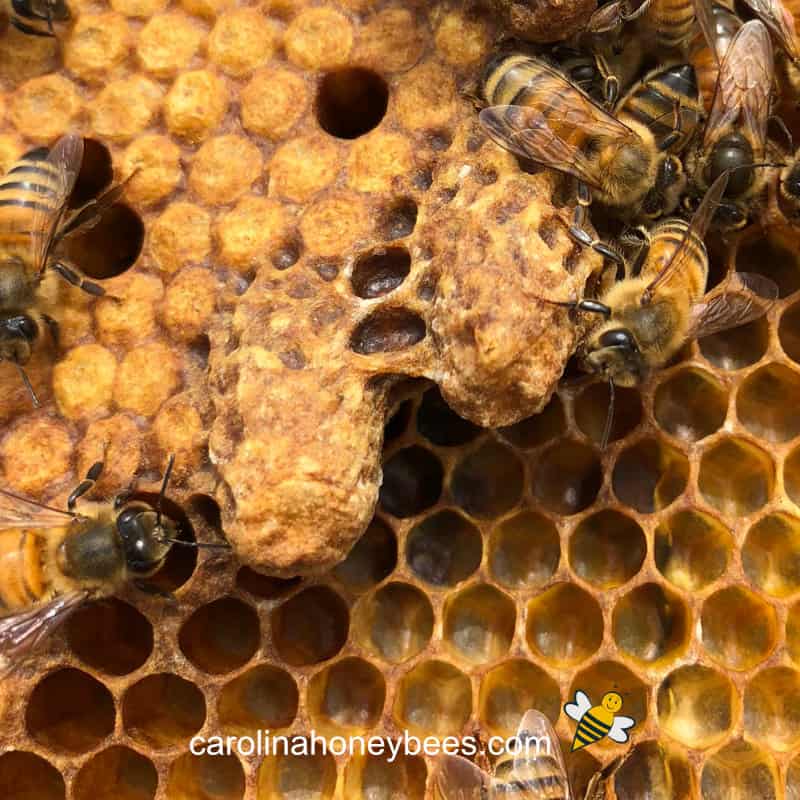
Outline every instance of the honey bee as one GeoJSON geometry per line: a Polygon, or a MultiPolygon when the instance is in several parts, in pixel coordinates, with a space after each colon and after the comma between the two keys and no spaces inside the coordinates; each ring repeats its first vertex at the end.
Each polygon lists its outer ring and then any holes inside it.
{"type": "Polygon", "coordinates": [[[83,153],[83,139],[75,134],[61,137],[51,150],[37,148],[22,156],[0,181],[0,361],[11,362],[18,370],[36,407],[38,400],[24,369],[43,327],[47,327],[54,341],[58,341],[58,326],[53,319],[37,310],[37,295],[41,282],[51,272],[92,295],[99,296],[105,293],[100,285],[81,277],[79,271],[58,253],[59,244],[68,236],[95,224],[103,212],[119,199],[126,183],[113,187],[101,197],[91,201],[81,208],[67,215],[67,204],[81,165],[83,153]]]}
{"type": "Polygon", "coordinates": [[[54,21],[62,22],[69,20],[71,15],[69,9],[64,0],[10,0],[11,9],[10,21],[12,25],[23,33],[30,35],[44,37],[55,37],[54,21]]]}
{"type": "MultiPolygon", "coordinates": [[[[432,778],[435,795],[440,800],[552,800],[574,800],[574,796],[557,736],[547,717],[537,710],[529,710],[524,715],[518,729],[511,752],[507,752],[500,756],[492,774],[463,757],[455,755],[441,755],[437,761],[432,778]]],[[[584,800],[605,800],[608,782],[628,756],[618,757],[593,775],[584,794],[584,800]]]]}
{"type": "Polygon", "coordinates": [[[733,38],[742,24],[742,20],[732,11],[723,5],[705,0],[695,0],[695,13],[701,31],[693,38],[689,48],[689,60],[695,68],[701,96],[710,102],[714,95],[720,64],[724,59],[733,38]]]}
{"type": "Polygon", "coordinates": [[[112,594],[126,584],[152,592],[147,582],[162,566],[174,546],[229,548],[227,544],[189,542],[179,538],[178,524],[161,511],[174,459],[170,456],[155,506],[141,500],[130,500],[130,493],[119,496],[88,516],[74,512],[77,500],[91,489],[102,472],[103,462],[97,462],[89,470],[86,477],[69,496],[67,510],[63,511],[0,489],[0,609],[0,674],[11,670],[59,625],[87,601],[112,594]]]}
{"type": "Polygon", "coordinates": [[[693,31],[695,16],[692,0],[644,0],[638,3],[627,0],[616,0],[600,7],[591,16],[586,29],[589,35],[610,34],[617,37],[624,25],[639,20],[637,33],[652,41],[658,49],[678,50],[686,44],[693,31]]]}
{"type": "MultiPolygon", "coordinates": [[[[759,20],[751,20],[741,26],[734,36],[720,65],[715,95],[699,146],[688,155],[687,166],[698,191],[702,193],[724,173],[730,173],[726,194],[715,215],[715,223],[724,228],[731,229],[743,227],[747,222],[751,208],[765,187],[767,176],[764,163],[774,70],[772,46],[766,27],[759,20]]],[[[714,40],[708,44],[714,48],[714,40]]]]}
{"type": "Polygon", "coordinates": [[[787,203],[791,210],[789,216],[790,221],[797,223],[800,218],[800,149],[793,154],[781,171],[779,179],[780,194],[782,199],[787,203]]]}

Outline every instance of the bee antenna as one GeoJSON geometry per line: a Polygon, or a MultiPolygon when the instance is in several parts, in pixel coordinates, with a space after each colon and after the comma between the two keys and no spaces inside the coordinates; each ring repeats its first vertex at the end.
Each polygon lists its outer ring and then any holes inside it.
{"type": "Polygon", "coordinates": [[[159,537],[159,541],[165,544],[176,545],[198,549],[212,549],[229,550],[231,549],[231,545],[227,543],[213,543],[189,541],[167,537],[159,537]]]}
{"type": "Polygon", "coordinates": [[[611,434],[614,416],[615,406],[615,388],[613,380],[609,377],[608,381],[609,393],[609,405],[601,442],[601,449],[605,450],[608,444],[611,434]]]}
{"type": "Polygon", "coordinates": [[[26,388],[30,395],[34,407],[40,407],[40,403],[31,383],[23,367],[18,362],[13,362],[16,367],[26,388]]]}
{"type": "Polygon", "coordinates": [[[175,458],[174,454],[170,454],[164,474],[157,502],[156,509],[157,517],[156,524],[158,529],[161,529],[162,525],[162,507],[164,498],[173,467],[175,458]]]}

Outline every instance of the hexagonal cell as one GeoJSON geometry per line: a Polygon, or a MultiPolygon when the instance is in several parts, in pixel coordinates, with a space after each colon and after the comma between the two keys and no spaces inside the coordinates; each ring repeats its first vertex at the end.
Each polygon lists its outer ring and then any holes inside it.
{"type": "Polygon", "coordinates": [[[481,431],[480,427],[458,416],[445,402],[438,387],[433,387],[424,393],[421,400],[416,419],[418,432],[429,441],[436,445],[447,447],[454,447],[463,445],[475,439],[481,431]]]}
{"type": "Polygon", "coordinates": [[[344,797],[365,800],[424,800],[427,771],[424,758],[406,755],[401,752],[392,762],[389,755],[354,755],[346,764],[344,776],[344,797]]]}
{"type": "Polygon", "coordinates": [[[362,598],[353,611],[353,626],[354,638],[369,651],[390,662],[398,663],[412,658],[426,647],[432,635],[434,620],[433,608],[426,595],[416,587],[404,583],[392,582],[380,588],[371,596],[362,598]]]}
{"type": "Polygon", "coordinates": [[[756,511],[768,501],[774,489],[775,478],[772,460],[768,453],[745,440],[737,437],[728,437],[716,443],[702,455],[698,480],[699,489],[707,502],[721,512],[735,518],[756,511]]]}
{"type": "Polygon", "coordinates": [[[257,614],[252,607],[234,597],[223,597],[196,609],[180,628],[178,639],[179,645],[185,656],[198,668],[212,674],[222,674],[235,670],[247,663],[257,651],[260,640],[260,626],[257,614]]]}
{"type": "Polygon", "coordinates": [[[158,774],[154,765],[149,759],[127,747],[118,745],[109,748],[95,755],[81,767],[75,778],[73,785],[73,800],[152,800],[155,796],[158,784],[158,774]]]}
{"type": "Polygon", "coordinates": [[[652,513],[668,506],[684,492],[688,481],[689,471],[689,463],[683,453],[660,439],[649,438],[640,441],[621,452],[614,466],[612,481],[614,492],[621,502],[642,513],[652,513]]]}
{"type": "Polygon", "coordinates": [[[800,373],[781,364],[773,363],[761,367],[747,377],[738,390],[736,401],[737,415],[744,426],[757,438],[775,442],[784,442],[800,434],[800,416],[791,398],[800,397],[800,373]]]}
{"type": "Polygon", "coordinates": [[[604,509],[582,520],[576,527],[569,541],[569,559],[571,567],[579,577],[603,589],[609,589],[623,584],[635,576],[641,567],[647,552],[647,542],[642,528],[631,518],[614,510],[604,509]]]}
{"type": "Polygon", "coordinates": [[[123,725],[131,738],[144,746],[157,749],[168,748],[188,741],[204,724],[206,716],[205,696],[195,684],[177,675],[169,673],[150,674],[126,690],[122,702],[123,725]]]}
{"type": "Polygon", "coordinates": [[[681,654],[685,649],[690,638],[691,622],[690,614],[680,597],[656,583],[647,583],[636,587],[618,600],[613,613],[613,637],[619,648],[632,658],[651,665],[655,662],[664,662],[681,654]]]}
{"type": "MultiPolygon", "coordinates": [[[[332,800],[337,780],[336,761],[331,753],[319,753],[304,755],[293,755],[281,746],[280,751],[276,754],[265,758],[258,770],[257,789],[257,800],[295,800],[295,798],[307,798],[315,800],[332,800]]],[[[310,743],[308,749],[310,754],[310,743]]]]}
{"type": "Polygon", "coordinates": [[[435,513],[416,525],[409,533],[406,543],[406,559],[410,568],[420,579],[434,586],[453,586],[465,580],[479,568],[482,556],[482,537],[477,527],[463,516],[453,510],[444,510],[435,513]]]}
{"type": "Polygon", "coordinates": [[[577,664],[591,656],[600,646],[603,636],[603,619],[599,604],[589,593],[573,583],[559,583],[547,589],[529,602],[527,608],[526,639],[531,649],[553,663],[564,667],[577,664]]]}
{"type": "MultiPolygon", "coordinates": [[[[610,411],[610,391],[606,382],[592,382],[575,398],[574,405],[575,420],[581,432],[597,444],[601,443],[610,411]]],[[[609,443],[626,437],[640,424],[642,416],[642,407],[640,394],[635,388],[615,387],[614,410],[609,443]]]]}
{"type": "Polygon", "coordinates": [[[479,692],[478,711],[481,724],[493,735],[508,737],[515,735],[522,716],[529,709],[536,708],[551,719],[557,719],[560,712],[560,691],[558,683],[543,670],[529,660],[513,659],[491,669],[482,679],[479,692]]]}
{"type": "Polygon", "coordinates": [[[543,585],[554,573],[560,560],[560,543],[558,531],[553,522],[537,512],[524,510],[501,522],[492,530],[488,545],[489,568],[494,579],[511,589],[518,589],[543,585]]]}
{"type": "Polygon", "coordinates": [[[365,532],[356,543],[345,560],[334,569],[333,573],[338,580],[353,591],[364,591],[379,583],[395,569],[397,562],[397,541],[393,530],[388,524],[376,517],[372,521],[365,532]]]}
{"type": "Polygon", "coordinates": [[[142,666],[150,656],[153,646],[153,630],[149,621],[139,611],[129,604],[114,597],[86,604],[71,616],[66,625],[67,638],[70,649],[88,666],[110,675],[122,675],[130,673],[142,666]]]}
{"type": "Polygon", "coordinates": [[[565,756],[568,775],[575,798],[585,799],[589,783],[595,774],[602,766],[599,760],[585,749],[570,752],[571,741],[566,741],[560,740],[562,752],[565,756]]]}
{"type": "Polygon", "coordinates": [[[659,687],[657,695],[657,713],[661,730],[682,744],[695,749],[706,749],[724,741],[732,728],[736,693],[734,687],[725,675],[711,668],[699,665],[688,665],[679,668],[669,674],[659,687]]]}
{"type": "Polygon", "coordinates": [[[541,412],[525,419],[513,425],[498,429],[498,433],[510,443],[521,450],[533,449],[563,434],[566,429],[566,420],[562,401],[557,394],[553,394],[549,402],[541,412]]]}
{"type": "Polygon", "coordinates": [[[244,566],[237,571],[236,582],[236,587],[257,597],[272,600],[283,596],[288,593],[302,581],[301,577],[288,578],[281,578],[264,575],[255,571],[248,567],[244,566]]]}
{"type": "Polygon", "coordinates": [[[166,800],[243,800],[245,789],[245,776],[243,768],[237,758],[232,755],[217,755],[205,754],[197,756],[187,752],[175,760],[170,767],[166,790],[166,800]]]}
{"type": "Polygon", "coordinates": [[[780,782],[777,767],[772,757],[749,742],[738,739],[729,743],[710,758],[703,767],[700,784],[703,800],[748,800],[753,797],[762,800],[777,800],[780,782]]]}
{"type": "Polygon", "coordinates": [[[780,342],[784,351],[789,358],[796,363],[800,363],[800,303],[795,303],[784,311],[780,320],[778,333],[780,342]]]}
{"type": "Polygon", "coordinates": [[[755,594],[739,586],[731,586],[716,592],[706,599],[701,614],[701,641],[712,657],[728,668],[739,670],[750,669],[766,658],[775,647],[777,634],[777,619],[774,609],[755,594]]]}
{"type": "Polygon", "coordinates": [[[489,440],[485,442],[463,459],[454,469],[450,483],[450,490],[455,503],[470,515],[485,518],[495,518],[515,507],[520,500],[524,486],[524,468],[515,452],[508,447],[496,441],[489,440]]]}
{"type": "Polygon", "coordinates": [[[389,97],[389,89],[384,79],[373,71],[360,67],[343,67],[336,70],[326,73],[319,85],[316,101],[316,115],[321,128],[332,136],[342,139],[356,139],[378,126],[386,113],[389,97]]]}
{"type": "Polygon", "coordinates": [[[670,800],[679,795],[673,794],[673,781],[667,751],[656,741],[651,740],[637,743],[631,750],[630,754],[617,771],[614,778],[614,789],[618,800],[638,800],[643,797],[652,800],[670,800]]]}
{"type": "Polygon", "coordinates": [[[113,181],[114,175],[112,156],[108,148],[102,143],[95,139],[84,137],[83,144],[83,156],[78,174],[72,191],[67,201],[67,208],[76,209],[80,208],[94,198],[113,181]]]}
{"type": "Polygon", "coordinates": [[[751,272],[764,275],[776,283],[779,289],[779,297],[783,298],[800,289],[800,254],[798,250],[797,234],[794,226],[772,226],[764,230],[751,228],[739,242],[735,252],[735,270],[742,272],[751,272]]]}
{"type": "Polygon", "coordinates": [[[93,749],[114,730],[115,712],[113,697],[108,689],[100,682],[86,673],[74,668],[63,668],[47,675],[33,689],[25,709],[25,720],[28,733],[34,740],[45,748],[72,753],[83,753],[93,749]]]}
{"type": "Polygon", "coordinates": [[[718,579],[726,570],[734,545],[733,537],[729,529],[710,515],[691,509],[684,509],[675,513],[657,527],[654,540],[654,555],[657,568],[671,583],[688,591],[697,591],[718,579]]]}
{"type": "Polygon", "coordinates": [[[536,500],[549,510],[562,515],[574,514],[587,508],[593,503],[603,482],[602,468],[597,450],[584,444],[571,440],[559,440],[538,457],[533,478],[533,493],[536,500]]]}
{"type": "Polygon", "coordinates": [[[699,348],[702,355],[712,366],[729,371],[739,370],[758,362],[766,353],[769,343],[769,326],[766,317],[762,317],[745,325],[708,336],[698,340],[699,348]]]}
{"type": "Polygon", "coordinates": [[[384,427],[384,446],[403,435],[406,431],[410,422],[414,407],[414,403],[413,399],[406,399],[400,403],[392,411],[384,427]]]}
{"type": "Polygon", "coordinates": [[[674,373],[659,384],[654,397],[654,415],[660,427],[671,435],[689,442],[697,441],[715,432],[724,424],[727,413],[728,395],[724,386],[705,370],[689,367],[674,373]]]}
{"type": "Polygon", "coordinates": [[[433,660],[419,663],[403,676],[397,685],[394,709],[394,716],[398,723],[416,733],[439,736],[457,735],[469,719],[472,708],[472,692],[469,678],[454,666],[442,661],[433,660]]]}
{"type": "Polygon", "coordinates": [[[742,565],[749,579],[764,592],[777,597],[786,597],[800,590],[800,519],[786,513],[778,512],[764,517],[750,528],[742,548],[742,565]]]}
{"type": "Polygon", "coordinates": [[[443,636],[445,641],[460,657],[475,663],[486,663],[502,657],[508,650],[513,639],[517,612],[513,600],[502,592],[488,584],[476,584],[446,598],[443,613],[443,636]]]}
{"type": "Polygon", "coordinates": [[[800,672],[789,667],[779,666],[764,669],[753,678],[745,688],[744,701],[744,721],[746,734],[774,751],[786,752],[800,744],[800,672]]]}
{"type": "Polygon", "coordinates": [[[391,202],[382,211],[378,227],[382,239],[391,241],[407,237],[414,231],[418,216],[418,205],[412,197],[403,197],[391,202]]]}
{"type": "Polygon", "coordinates": [[[309,682],[307,692],[307,709],[312,723],[317,730],[324,733],[349,735],[363,733],[374,727],[380,720],[386,695],[386,685],[382,673],[368,662],[358,657],[348,657],[317,672],[309,682]]]}
{"type": "Polygon", "coordinates": [[[290,726],[298,713],[299,693],[295,681],[289,673],[280,668],[265,664],[259,664],[231,681],[222,688],[218,703],[219,722],[224,731],[233,735],[255,735],[258,730],[278,730],[290,726]]]}
{"type": "Polygon", "coordinates": [[[271,617],[273,642],[280,659],[293,666],[304,666],[321,662],[334,657],[344,645],[347,639],[349,626],[349,616],[347,606],[339,595],[327,586],[312,586],[298,593],[273,610],[271,617]]]}
{"type": "Polygon", "coordinates": [[[399,287],[409,274],[411,266],[411,255],[405,247],[383,248],[364,254],[357,259],[353,267],[351,278],[351,284],[354,294],[358,297],[364,299],[373,299],[390,293],[399,287]]]}
{"type": "Polygon", "coordinates": [[[391,353],[409,349],[424,339],[427,333],[425,321],[418,315],[404,308],[394,308],[380,307],[363,319],[352,332],[349,344],[351,350],[359,355],[368,356],[380,353],[391,353]]]}
{"type": "Polygon", "coordinates": [[[443,476],[443,468],[438,458],[430,451],[422,447],[415,445],[397,451],[383,464],[383,480],[380,490],[380,502],[386,511],[396,517],[403,518],[414,516],[434,505],[441,495],[443,476]]]}
{"type": "Polygon", "coordinates": [[[800,507],[800,447],[797,447],[788,455],[784,463],[783,472],[783,479],[786,492],[789,497],[796,505],[800,507]]]}
{"type": "Polygon", "coordinates": [[[47,761],[39,756],[26,751],[13,750],[0,754],[0,796],[17,800],[66,800],[66,791],[64,780],[58,770],[47,761]]]}

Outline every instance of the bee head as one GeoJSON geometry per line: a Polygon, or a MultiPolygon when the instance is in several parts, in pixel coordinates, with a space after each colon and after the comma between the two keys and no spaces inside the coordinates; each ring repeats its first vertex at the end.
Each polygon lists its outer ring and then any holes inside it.
{"type": "Polygon", "coordinates": [[[654,161],[652,153],[641,140],[625,143],[621,147],[607,148],[606,153],[601,152],[599,160],[602,169],[618,186],[617,194],[620,199],[629,200],[632,194],[634,199],[642,197],[646,190],[653,182],[654,161]]]}
{"type": "Polygon", "coordinates": [[[13,314],[0,317],[0,361],[9,361],[21,366],[27,363],[30,358],[34,343],[39,333],[39,328],[35,320],[26,314],[13,314]]]}
{"type": "Polygon", "coordinates": [[[642,381],[645,371],[644,359],[632,332],[628,329],[619,327],[614,328],[603,326],[587,343],[582,361],[584,370],[612,381],[619,386],[630,387],[635,386],[642,381]]]}
{"type": "Polygon", "coordinates": [[[784,198],[796,204],[800,204],[800,162],[796,162],[786,167],[781,174],[780,191],[784,198]]]}
{"type": "Polygon", "coordinates": [[[127,504],[116,517],[116,529],[122,543],[127,571],[134,577],[148,577],[156,573],[162,566],[172,547],[171,540],[176,537],[176,529],[174,523],[168,518],[161,515],[149,505],[139,502],[127,504]]]}

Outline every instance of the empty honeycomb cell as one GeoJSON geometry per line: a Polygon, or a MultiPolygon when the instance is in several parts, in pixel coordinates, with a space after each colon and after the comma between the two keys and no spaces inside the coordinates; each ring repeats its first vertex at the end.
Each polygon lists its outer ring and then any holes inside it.
{"type": "Polygon", "coordinates": [[[72,419],[89,418],[109,412],[111,406],[114,380],[116,375],[117,362],[112,352],[98,344],[91,343],[72,348],[53,368],[53,392],[60,411],[66,417],[72,419]]]}
{"type": "Polygon", "coordinates": [[[436,736],[457,735],[470,718],[472,707],[472,692],[469,678],[454,666],[444,661],[432,660],[420,662],[402,677],[397,685],[394,712],[397,722],[412,732],[436,736]]]}
{"type": "Polygon", "coordinates": [[[378,669],[367,661],[357,657],[348,657],[318,671],[310,680],[307,689],[307,709],[315,730],[346,735],[356,735],[372,729],[380,720],[386,697],[386,685],[384,677],[378,669]]]}
{"type": "Polygon", "coordinates": [[[761,590],[775,597],[786,597],[800,590],[800,518],[780,512],[763,517],[750,528],[742,548],[742,564],[749,579],[761,590]]]}
{"type": "Polygon", "coordinates": [[[97,139],[83,137],[83,154],[79,171],[73,188],[67,201],[68,209],[78,209],[94,198],[110,185],[114,177],[113,161],[108,147],[97,139]]]}
{"type": "Polygon", "coordinates": [[[613,470],[612,483],[615,494],[625,504],[641,513],[652,513],[667,507],[683,493],[686,488],[689,474],[689,463],[686,457],[678,450],[660,439],[649,438],[640,441],[624,450],[618,457],[613,470]]]}
{"type": "Polygon", "coordinates": [[[354,610],[353,629],[354,638],[369,651],[390,662],[397,663],[408,660],[419,654],[428,644],[433,633],[434,615],[430,601],[422,591],[411,585],[393,581],[381,587],[372,595],[361,599],[354,610]]]}
{"type": "Polygon", "coordinates": [[[244,770],[235,755],[215,755],[205,754],[197,756],[190,753],[185,753],[176,759],[170,766],[166,789],[166,800],[243,800],[246,786],[244,770]]]}
{"type": "Polygon", "coordinates": [[[397,543],[395,535],[390,526],[377,517],[372,520],[365,532],[351,550],[346,559],[333,570],[335,577],[348,588],[355,591],[364,591],[390,575],[397,565],[397,543]]]}
{"type": "Polygon", "coordinates": [[[511,659],[488,671],[481,681],[478,705],[479,722],[493,735],[508,737],[516,733],[521,718],[528,709],[535,708],[552,720],[557,719],[560,712],[560,691],[558,683],[542,669],[530,661],[522,659],[511,659]]]}
{"type": "Polygon", "coordinates": [[[729,529],[712,516],[692,509],[685,509],[676,512],[657,526],[654,542],[654,557],[657,568],[673,584],[688,591],[698,591],[719,578],[726,571],[734,545],[733,537],[729,529]]]}
{"type": "Polygon", "coordinates": [[[618,600],[613,613],[613,636],[618,647],[631,658],[650,664],[657,662],[662,663],[677,657],[685,650],[691,637],[691,614],[679,596],[656,583],[646,583],[636,587],[618,600]]]}
{"type": "Polygon", "coordinates": [[[158,266],[166,272],[174,272],[186,265],[202,263],[211,251],[211,231],[210,216],[206,210],[199,206],[185,202],[176,202],[170,204],[164,212],[149,225],[147,233],[149,248],[158,266]]]}
{"type": "Polygon", "coordinates": [[[418,206],[413,198],[406,197],[392,201],[381,213],[378,229],[380,238],[391,241],[404,238],[411,235],[415,227],[418,215],[418,206]]]}
{"type": "Polygon", "coordinates": [[[791,500],[798,506],[800,506],[800,447],[796,447],[785,459],[783,470],[783,481],[786,493],[791,500]]]}
{"type": "Polygon", "coordinates": [[[482,556],[482,537],[477,527],[462,515],[452,510],[443,510],[430,515],[411,530],[406,541],[406,561],[416,576],[433,586],[453,586],[465,580],[479,568],[482,556]]]}
{"type": "Polygon", "coordinates": [[[797,237],[794,228],[787,226],[772,226],[762,231],[751,230],[743,237],[735,251],[735,269],[740,272],[750,272],[764,275],[776,283],[779,289],[779,297],[783,298],[800,289],[800,254],[798,254],[797,237]]]}
{"type": "Polygon", "coordinates": [[[240,93],[240,113],[244,128],[253,134],[276,140],[283,138],[298,121],[308,107],[310,99],[306,84],[298,74],[289,70],[269,67],[256,73],[240,93]]]}
{"type": "Polygon", "coordinates": [[[552,440],[564,433],[566,426],[563,404],[559,396],[555,393],[541,412],[525,419],[513,425],[499,429],[499,433],[514,446],[524,450],[533,448],[552,440]]]}
{"type": "Polygon", "coordinates": [[[401,752],[393,761],[389,755],[358,754],[350,759],[345,769],[344,780],[344,797],[361,798],[368,800],[424,800],[427,771],[424,759],[418,756],[407,755],[401,752]]]}
{"type": "Polygon", "coordinates": [[[670,800],[674,797],[684,796],[673,792],[673,780],[667,753],[659,742],[651,740],[638,743],[632,747],[627,759],[621,764],[615,775],[613,784],[617,800],[638,800],[643,797],[652,800],[670,800]]]}
{"type": "Polygon", "coordinates": [[[784,311],[781,317],[778,330],[780,343],[786,355],[796,363],[800,363],[800,303],[796,303],[784,311]]]}
{"type": "Polygon", "coordinates": [[[231,597],[224,597],[197,608],[181,627],[178,639],[182,651],[195,666],[211,674],[220,674],[232,671],[246,664],[255,653],[260,643],[260,628],[257,614],[251,606],[231,597]]]}
{"type": "Polygon", "coordinates": [[[575,665],[587,659],[599,648],[603,637],[603,619],[599,604],[589,593],[572,583],[559,583],[547,589],[529,602],[527,608],[526,637],[529,647],[535,652],[560,667],[575,665]]]}
{"type": "Polygon", "coordinates": [[[204,696],[195,684],[177,675],[169,673],[154,673],[146,676],[128,688],[122,699],[122,717],[125,730],[132,739],[143,747],[162,749],[184,744],[201,729],[206,719],[206,708],[204,696]]]}
{"type": "Polygon", "coordinates": [[[494,518],[511,510],[519,503],[524,488],[525,476],[524,468],[519,458],[513,450],[505,445],[493,440],[487,440],[458,463],[454,469],[450,482],[450,491],[456,504],[472,516],[483,518],[494,518]]]}
{"type": "Polygon", "coordinates": [[[43,758],[30,752],[15,750],[10,750],[0,755],[0,795],[11,800],[66,800],[66,791],[64,780],[59,771],[43,758]]]}
{"type": "Polygon", "coordinates": [[[354,264],[351,279],[351,285],[356,296],[366,299],[372,299],[392,292],[401,285],[410,272],[411,262],[411,257],[407,249],[403,247],[394,247],[390,248],[382,248],[359,257],[354,264]]]}
{"type": "Polygon", "coordinates": [[[227,734],[256,736],[258,730],[278,730],[289,727],[297,715],[299,700],[297,684],[290,674],[281,668],[265,664],[259,664],[226,684],[219,695],[218,710],[220,725],[227,734]]]}
{"type": "Polygon", "coordinates": [[[489,556],[489,568],[494,579],[511,589],[518,589],[543,585],[555,572],[560,558],[560,542],[557,528],[552,521],[535,511],[524,510],[502,521],[492,530],[488,544],[489,556]]]}
{"type": "Polygon", "coordinates": [[[758,362],[765,355],[769,342],[769,326],[764,316],[745,325],[700,339],[699,344],[700,352],[712,366],[725,370],[738,370],[758,362]]]}
{"type": "Polygon", "coordinates": [[[69,131],[75,118],[82,110],[82,101],[76,86],[70,80],[58,75],[49,75],[35,78],[23,84],[12,97],[9,109],[9,116],[20,133],[33,141],[48,142],[69,131]],[[42,104],[46,104],[49,113],[45,116],[41,112],[42,104]]]}
{"type": "Polygon", "coordinates": [[[703,800],[746,800],[746,798],[759,798],[759,800],[777,800],[779,780],[777,768],[772,757],[751,743],[738,739],[727,744],[711,757],[703,766],[700,784],[703,800]]]}
{"type": "Polygon", "coordinates": [[[170,132],[193,143],[203,141],[217,129],[225,115],[229,102],[229,92],[224,79],[209,70],[195,70],[180,73],[166,94],[163,110],[166,125],[170,132]]]}
{"type": "Polygon", "coordinates": [[[754,435],[760,439],[775,442],[787,441],[800,433],[800,416],[791,402],[787,402],[788,398],[800,396],[800,376],[796,371],[778,363],[771,363],[760,368],[748,376],[739,388],[737,395],[737,415],[744,426],[754,435]]]}
{"type": "Polygon", "coordinates": [[[241,136],[230,134],[215,137],[204,142],[194,156],[189,177],[189,185],[192,191],[205,203],[212,206],[217,203],[231,203],[245,194],[255,180],[260,177],[262,169],[262,156],[255,144],[241,136]]]}
{"type": "Polygon", "coordinates": [[[775,610],[755,594],[739,586],[730,586],[714,593],[705,600],[701,615],[701,639],[706,650],[722,665],[735,670],[745,670],[754,667],[766,658],[775,646],[778,633],[775,610]]]}
{"type": "Polygon", "coordinates": [[[264,575],[244,566],[238,570],[236,578],[237,587],[257,597],[268,599],[275,599],[287,594],[301,582],[301,578],[281,578],[264,575]]]}
{"type": "Polygon", "coordinates": [[[281,750],[276,754],[264,759],[258,771],[257,800],[295,800],[295,798],[307,798],[315,800],[332,800],[337,780],[337,771],[335,759],[330,753],[310,753],[306,755],[286,753],[280,745],[276,745],[281,750]]]}
{"type": "Polygon", "coordinates": [[[673,374],[658,385],[654,400],[654,412],[656,420],[661,428],[677,438],[690,442],[699,440],[713,433],[723,425],[727,414],[728,396],[724,387],[706,371],[694,368],[686,368],[673,374]]]}
{"type": "Polygon", "coordinates": [[[158,774],[154,765],[148,758],[127,747],[118,745],[109,748],[95,755],[81,767],[75,778],[72,789],[72,797],[76,800],[154,800],[158,783],[158,774]]]}
{"type": "Polygon", "coordinates": [[[446,598],[443,611],[443,638],[458,656],[474,663],[488,663],[503,657],[508,651],[514,636],[516,612],[513,600],[501,591],[487,584],[476,584],[446,598]]]}
{"type": "Polygon", "coordinates": [[[269,61],[279,41],[278,27],[265,17],[259,8],[237,8],[219,16],[209,37],[208,46],[208,58],[224,72],[235,77],[246,77],[269,61]]]}
{"type": "Polygon", "coordinates": [[[455,447],[468,443],[477,437],[481,430],[478,426],[458,416],[445,402],[438,387],[432,387],[423,394],[416,416],[416,427],[421,435],[434,444],[446,447],[455,447]]]}
{"type": "Polygon", "coordinates": [[[345,63],[352,47],[353,37],[352,27],[346,16],[330,7],[304,8],[293,18],[284,35],[284,47],[289,60],[298,66],[310,70],[337,67],[345,63]]]}
{"type": "Polygon", "coordinates": [[[37,684],[31,693],[25,711],[25,721],[27,730],[32,739],[45,748],[76,754],[87,752],[95,747],[114,731],[115,713],[114,702],[110,691],[100,682],[86,673],[74,668],[63,668],[50,673],[37,684]]]}
{"type": "Polygon", "coordinates": [[[441,495],[443,476],[443,468],[438,458],[430,451],[417,445],[398,450],[383,464],[383,479],[379,496],[382,507],[395,517],[405,518],[417,515],[435,504],[441,495]]]}
{"type": "MultiPolygon", "coordinates": [[[[610,397],[609,388],[606,382],[592,382],[575,399],[574,408],[575,420],[581,431],[595,443],[601,443],[610,410],[610,397]]],[[[626,437],[640,424],[642,416],[641,398],[638,390],[624,387],[616,387],[614,399],[614,413],[609,441],[615,441],[626,437]]]]}
{"type": "Polygon", "coordinates": [[[660,729],[675,740],[691,748],[704,749],[711,747],[725,740],[732,726],[737,698],[734,687],[726,676],[712,668],[700,665],[687,665],[679,668],[669,674],[659,687],[657,695],[657,710],[660,729]]]}
{"type": "Polygon", "coordinates": [[[143,67],[148,72],[158,77],[168,77],[188,66],[204,39],[205,33],[203,27],[182,12],[171,12],[150,17],[139,33],[137,44],[137,53],[143,67]]]}
{"type": "Polygon", "coordinates": [[[603,474],[599,455],[596,449],[572,440],[559,440],[538,457],[533,476],[533,496],[548,510],[564,515],[571,515],[588,508],[595,500],[603,482],[603,474]]]}
{"type": "Polygon", "coordinates": [[[639,572],[647,552],[647,545],[644,532],[638,523],[631,517],[610,509],[604,509],[583,519],[576,527],[569,541],[569,559],[571,567],[579,577],[605,590],[624,584],[639,572]]]}
{"type": "Polygon", "coordinates": [[[755,741],[762,743],[774,751],[786,752],[796,747],[800,741],[800,673],[790,667],[778,666],[765,669],[756,675],[745,688],[744,701],[744,721],[745,733],[755,741]]]}
{"type": "Polygon", "coordinates": [[[316,109],[317,119],[322,129],[332,136],[342,139],[355,139],[362,136],[377,127],[386,113],[389,96],[388,86],[382,77],[375,72],[361,67],[347,67],[327,73],[320,83],[316,100],[316,109]]]}
{"type": "Polygon", "coordinates": [[[111,675],[125,675],[141,667],[150,656],[153,648],[153,629],[149,620],[130,604],[112,597],[85,605],[72,615],[66,624],[67,641],[72,652],[89,667],[111,675]]]}
{"type": "Polygon", "coordinates": [[[414,346],[426,337],[426,323],[418,314],[402,308],[381,308],[372,312],[359,323],[351,334],[350,349],[360,355],[368,355],[401,351],[414,346]]]}
{"type": "Polygon", "coordinates": [[[698,483],[700,491],[707,502],[721,512],[735,518],[758,510],[768,501],[773,492],[775,479],[772,459],[766,451],[739,437],[726,437],[704,452],[701,459],[698,483]]]}
{"type": "Polygon", "coordinates": [[[295,594],[272,612],[271,619],[274,646],[281,659],[292,666],[304,666],[328,660],[338,653],[348,639],[349,617],[347,606],[338,594],[326,586],[312,586],[295,594]]]}

